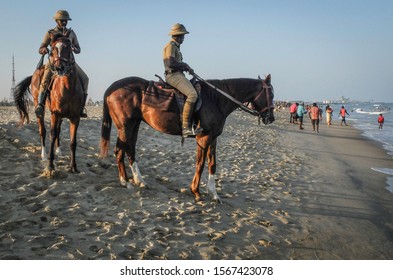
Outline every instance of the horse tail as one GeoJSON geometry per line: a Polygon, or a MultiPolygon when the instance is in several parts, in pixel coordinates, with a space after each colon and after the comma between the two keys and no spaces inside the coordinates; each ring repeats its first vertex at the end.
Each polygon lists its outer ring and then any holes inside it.
{"type": "Polygon", "coordinates": [[[28,76],[30,77],[27,77],[16,85],[13,92],[14,102],[19,114],[20,118],[20,125],[22,125],[25,123],[29,123],[29,117],[28,112],[29,104],[29,100],[28,96],[31,95],[30,85],[32,80],[32,76],[28,76]]]}
{"type": "Polygon", "coordinates": [[[100,157],[103,158],[107,157],[110,144],[110,138],[112,122],[111,115],[110,117],[107,101],[106,99],[107,95],[105,94],[104,96],[103,113],[102,125],[101,130],[100,151],[100,157]]]}

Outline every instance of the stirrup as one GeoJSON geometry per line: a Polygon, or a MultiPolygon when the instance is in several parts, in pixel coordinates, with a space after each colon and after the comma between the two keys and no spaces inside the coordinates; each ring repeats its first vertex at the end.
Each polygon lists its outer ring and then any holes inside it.
{"type": "Polygon", "coordinates": [[[191,128],[182,128],[182,136],[183,138],[187,138],[189,136],[195,136],[201,134],[203,132],[203,128],[200,127],[195,129],[193,127],[191,128]]]}
{"type": "Polygon", "coordinates": [[[42,117],[44,113],[44,107],[43,105],[39,103],[39,105],[38,103],[35,109],[35,113],[37,117],[38,118],[42,117]]]}
{"type": "Polygon", "coordinates": [[[84,107],[80,113],[80,117],[85,118],[89,117],[87,115],[86,107],[85,109],[84,107]]]}

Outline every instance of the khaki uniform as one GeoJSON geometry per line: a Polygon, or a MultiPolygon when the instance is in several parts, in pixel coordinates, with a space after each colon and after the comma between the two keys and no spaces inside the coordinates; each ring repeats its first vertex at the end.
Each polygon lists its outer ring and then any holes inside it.
{"type": "Polygon", "coordinates": [[[187,101],[194,103],[196,102],[198,96],[196,91],[191,82],[187,79],[183,72],[187,69],[173,69],[169,67],[168,62],[170,57],[172,57],[178,62],[182,62],[183,58],[180,49],[180,45],[172,38],[165,46],[163,52],[163,57],[165,70],[165,74],[166,82],[177,89],[182,93],[187,96],[187,101]]]}
{"type": "MultiPolygon", "coordinates": [[[[46,33],[40,46],[39,53],[41,53],[41,48],[47,48],[51,41],[50,37],[50,33],[54,33],[67,34],[68,32],[68,38],[70,39],[73,49],[74,53],[79,54],[81,50],[77,37],[74,31],[70,29],[64,28],[64,30],[57,26],[46,33]]],[[[48,85],[52,76],[52,72],[50,68],[49,62],[44,66],[45,70],[43,76],[40,86],[39,92],[44,92],[48,87],[48,85]]],[[[87,94],[88,88],[89,79],[85,72],[81,69],[79,65],[75,62],[76,71],[81,82],[85,94],[87,94]]]]}

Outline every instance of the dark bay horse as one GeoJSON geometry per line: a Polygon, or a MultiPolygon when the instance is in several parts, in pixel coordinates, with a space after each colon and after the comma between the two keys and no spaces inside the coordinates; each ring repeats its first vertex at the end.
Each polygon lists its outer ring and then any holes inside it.
{"type": "MultiPolygon", "coordinates": [[[[114,82],[106,91],[104,97],[103,117],[101,135],[101,157],[106,157],[108,153],[112,120],[119,131],[115,151],[118,166],[120,183],[124,186],[130,185],[127,175],[124,162],[125,154],[128,157],[135,185],[146,185],[139,170],[136,160],[136,144],[141,121],[145,122],[153,128],[161,132],[174,135],[181,135],[181,126],[179,112],[164,111],[145,104],[144,97],[150,82],[140,77],[129,77],[114,82]]],[[[240,106],[228,99],[206,84],[202,82],[200,96],[202,103],[200,110],[196,113],[196,117],[204,131],[202,135],[196,136],[197,147],[196,166],[196,171],[190,187],[196,201],[200,200],[199,185],[206,158],[208,159],[208,166],[209,174],[207,187],[214,200],[221,201],[216,191],[215,175],[216,171],[216,153],[217,137],[222,134],[226,118],[240,106]]],[[[248,79],[244,78],[220,80],[206,80],[211,84],[225,92],[242,103],[250,102],[253,107],[259,114],[265,124],[272,123],[274,119],[273,106],[273,88],[271,84],[271,78],[270,73],[265,80],[259,79],[248,79]]]]}
{"type": "MultiPolygon", "coordinates": [[[[77,130],[80,122],[80,112],[82,108],[84,97],[82,87],[75,68],[70,39],[65,36],[53,36],[51,42],[51,54],[49,60],[52,76],[50,94],[46,101],[46,107],[48,107],[51,113],[51,142],[49,156],[49,163],[48,168],[50,172],[55,171],[54,160],[54,148],[56,144],[58,149],[56,153],[60,153],[59,146],[59,141],[62,119],[67,117],[70,121],[70,146],[71,150],[70,167],[70,172],[78,172],[75,159],[77,130]]],[[[38,103],[38,98],[40,83],[44,70],[43,66],[34,72],[33,75],[28,77],[23,80],[15,87],[14,96],[15,104],[20,115],[20,124],[29,123],[28,107],[27,106],[30,93],[33,97],[35,107],[38,103]]],[[[45,145],[46,131],[44,121],[44,113],[42,117],[37,117],[41,142],[41,156],[42,160],[47,160],[45,145]]]]}

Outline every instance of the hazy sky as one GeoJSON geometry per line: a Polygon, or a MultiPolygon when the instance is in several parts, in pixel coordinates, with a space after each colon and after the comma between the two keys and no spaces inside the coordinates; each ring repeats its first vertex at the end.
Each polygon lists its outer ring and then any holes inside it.
{"type": "Polygon", "coordinates": [[[254,78],[271,73],[275,92],[276,100],[293,100],[320,101],[326,99],[336,99],[342,96],[363,101],[371,100],[393,102],[393,0],[374,0],[370,1],[354,0],[309,1],[295,0],[291,1],[269,0],[168,0],[164,1],[142,0],[85,1],[81,0],[0,0],[0,63],[0,99],[9,98],[12,75],[12,55],[15,54],[16,76],[17,82],[33,73],[40,58],[38,49],[45,32],[56,25],[53,16],[58,9],[68,10],[72,19],[68,24],[77,34],[82,50],[75,58],[90,78],[89,96],[96,100],[101,100],[106,89],[115,81],[128,76],[138,76],[148,79],[155,79],[154,74],[163,75],[162,51],[169,38],[168,33],[172,25],[178,22],[183,23],[190,32],[181,47],[184,59],[201,77],[218,79],[246,77],[254,78]]]}

